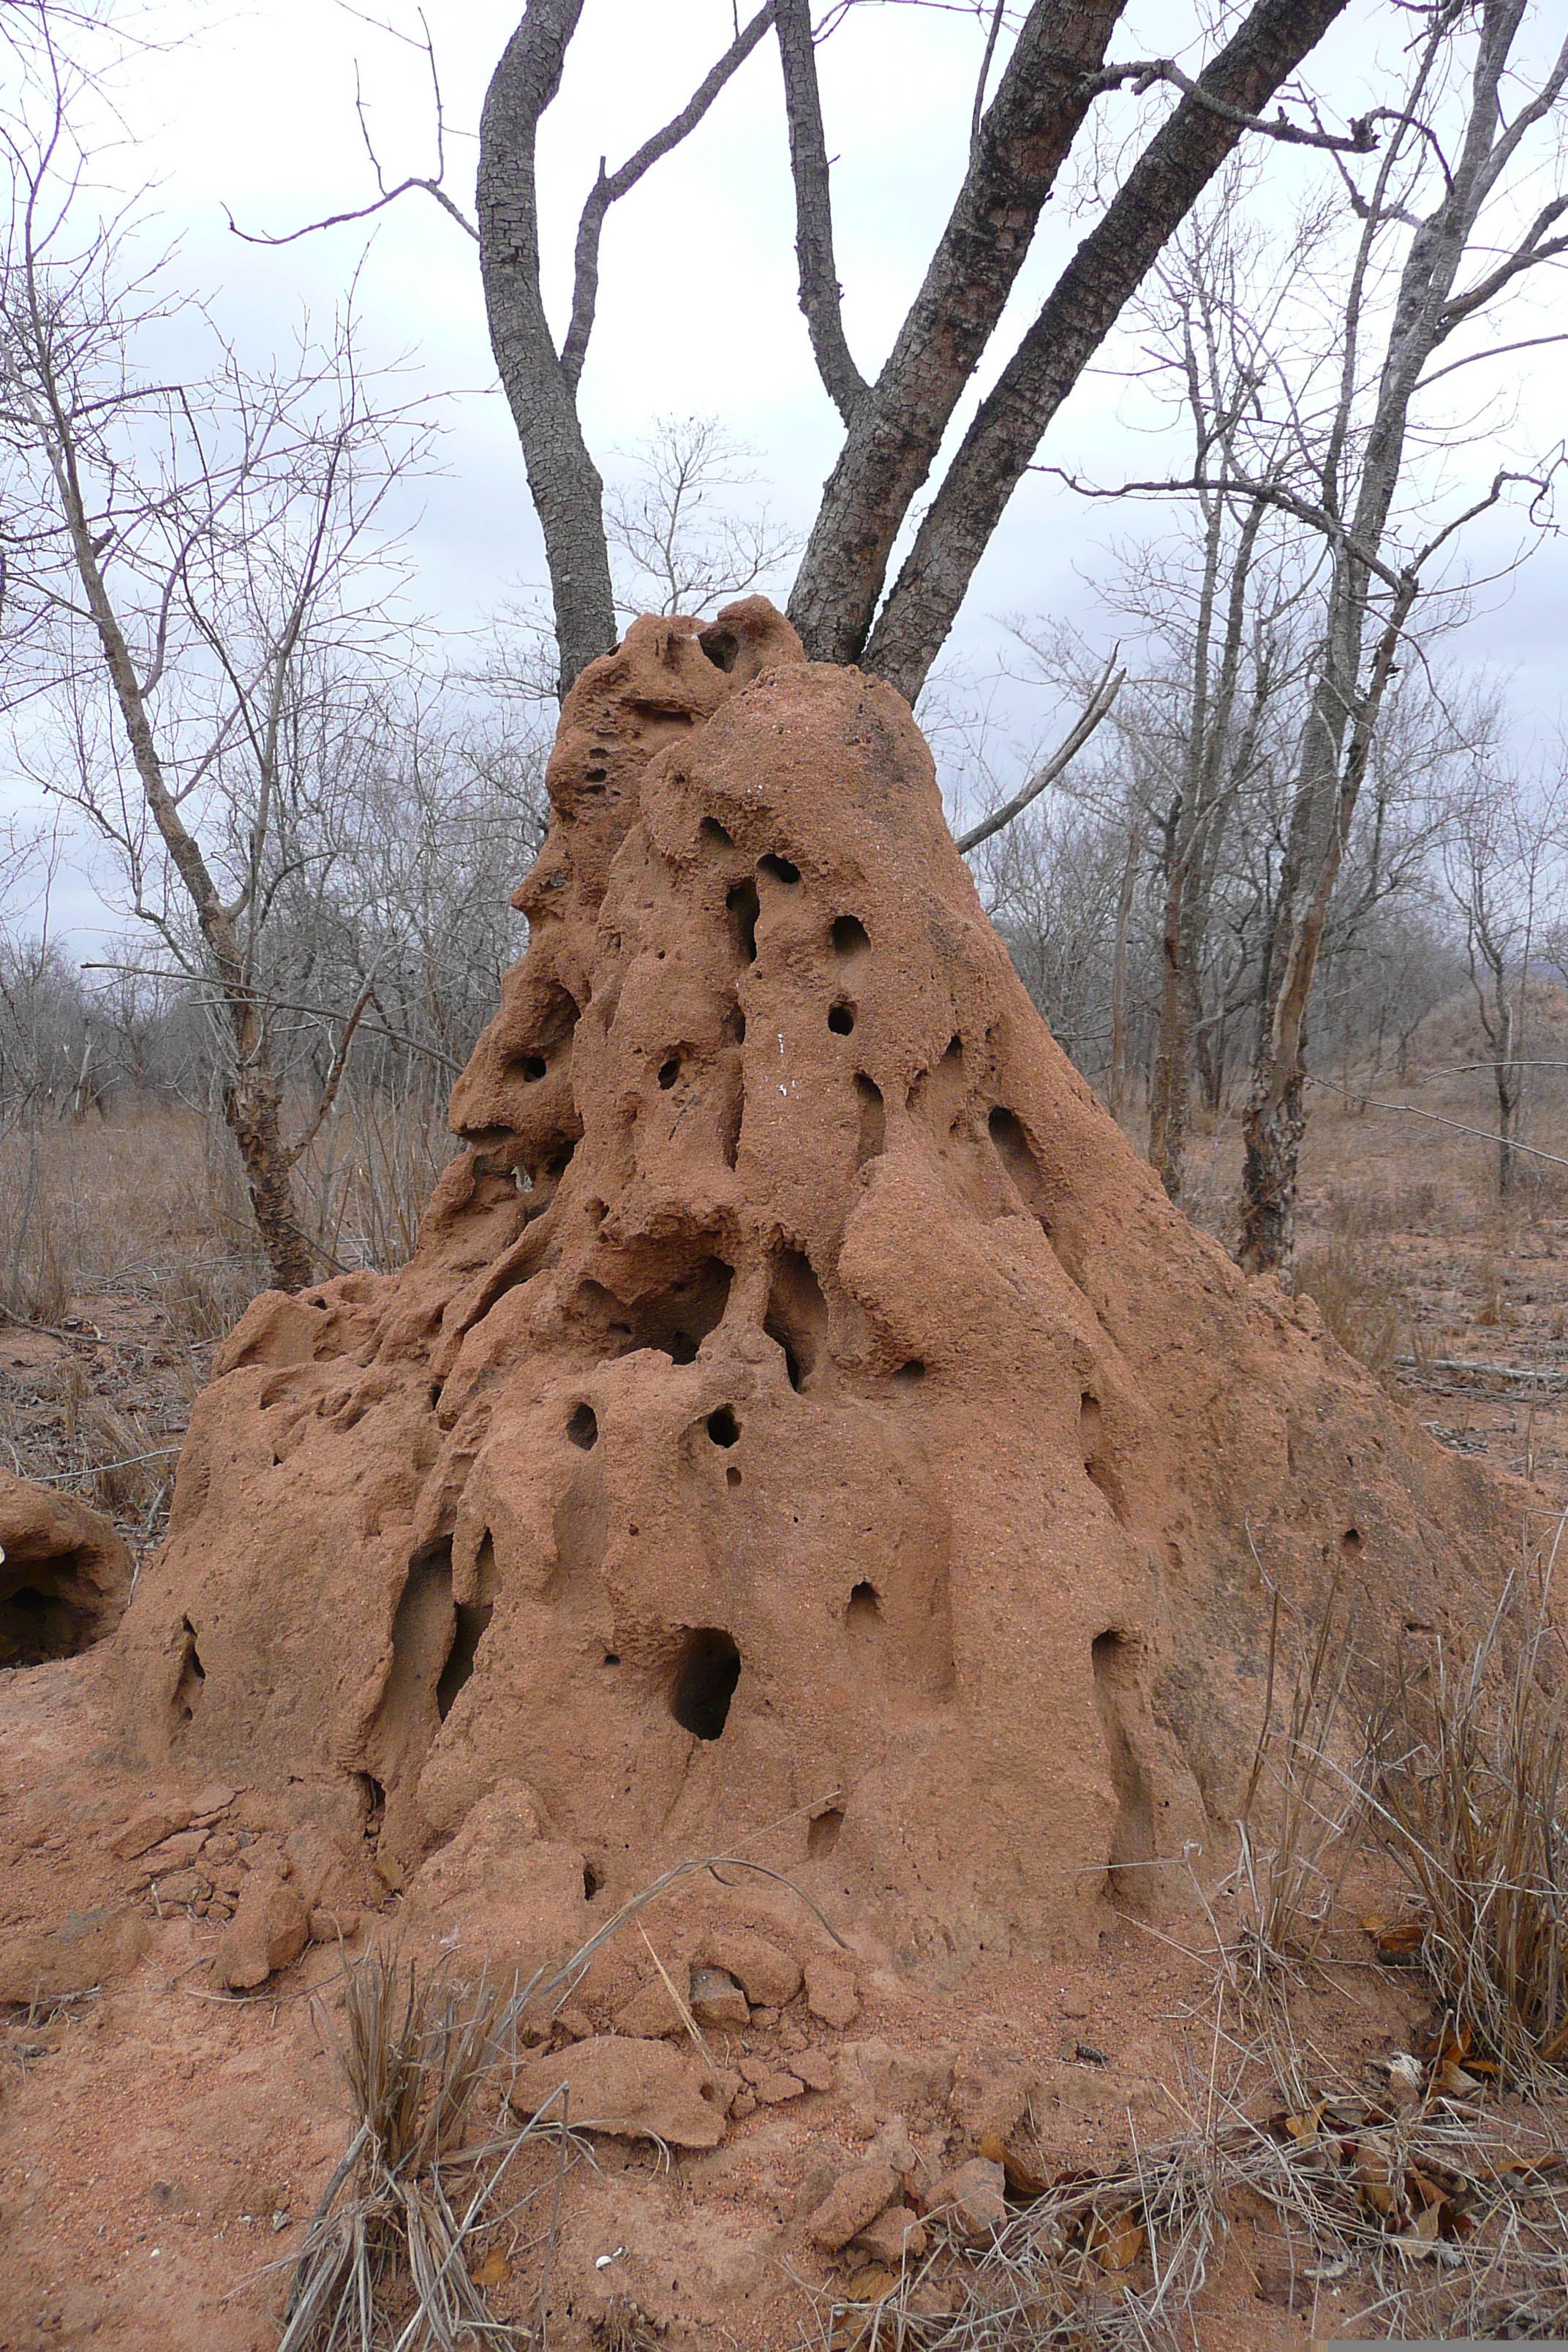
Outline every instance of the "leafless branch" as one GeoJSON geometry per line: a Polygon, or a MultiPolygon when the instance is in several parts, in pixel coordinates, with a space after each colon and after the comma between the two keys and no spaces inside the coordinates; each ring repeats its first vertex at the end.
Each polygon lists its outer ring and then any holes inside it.
{"type": "Polygon", "coordinates": [[[1061,776],[1112,709],[1126,679],[1126,671],[1115,669],[1120,646],[1113,648],[1084,709],[1057,751],[1035,772],[1022,790],[1006,803],[959,837],[955,845],[961,854],[966,855],[1011,824],[1027,806],[1061,776]]]}
{"type": "Polygon", "coordinates": [[[1167,82],[1227,122],[1279,142],[1347,153],[1364,154],[1376,152],[1377,142],[1373,130],[1375,114],[1353,119],[1348,134],[1331,134],[1318,129],[1308,131],[1289,121],[1282,110],[1272,121],[1227,105],[1190,77],[1172,59],[1157,58],[1110,64],[1088,79],[1088,88],[1096,94],[1131,83],[1134,95],[1142,95],[1158,82],[1167,82]]]}
{"type": "Polygon", "coordinates": [[[795,194],[799,305],[805,318],[820,377],[847,425],[868,387],[849,351],[842,321],[841,293],[835,257],[831,191],[808,0],[775,0],[777,37],[784,77],[791,166],[795,194]]]}
{"type": "Polygon", "coordinates": [[[683,142],[701,121],[723,88],[761,41],[773,21],[778,0],[767,0],[700,84],[686,106],[647,141],[613,174],[606,174],[602,157],[597,180],[583,208],[576,239],[574,294],[571,320],[561,354],[561,365],[567,382],[574,389],[579,382],[595,319],[598,283],[598,255],[604,219],[610,206],[628,193],[656,163],[683,142]]]}

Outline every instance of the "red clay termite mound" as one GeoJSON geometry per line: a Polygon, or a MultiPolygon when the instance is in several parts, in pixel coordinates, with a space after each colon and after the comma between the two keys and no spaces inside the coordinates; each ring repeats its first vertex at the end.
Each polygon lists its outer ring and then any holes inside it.
{"type": "Polygon", "coordinates": [[[440,1179],[408,1266],[256,1301],[226,1343],[181,1458],[170,1540],[143,1575],[121,1642],[137,1738],[181,1770],[360,1794],[389,1877],[529,1878],[566,1936],[678,1858],[746,1846],[924,1974],[948,1974],[983,1950],[1081,1944],[1113,1899],[1158,1903],[1165,1863],[1235,1811],[1258,1734],[1270,1577],[1304,1616],[1346,1570],[1369,1641],[1443,1623],[1494,1583],[1506,1534],[1502,1490],[1422,1439],[1324,1335],[1313,1310],[1244,1277],[1173,1207],[1033,1011],[947,832],[929,751],[898,694],[854,670],[806,664],[786,623],[753,598],[711,625],[646,618],[573,689],[550,767],[551,834],[518,898],[532,935],[451,1103],[466,1148],[440,1179]]]}

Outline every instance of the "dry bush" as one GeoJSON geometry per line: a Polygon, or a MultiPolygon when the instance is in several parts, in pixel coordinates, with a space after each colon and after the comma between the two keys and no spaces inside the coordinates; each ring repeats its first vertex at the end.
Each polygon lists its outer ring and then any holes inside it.
{"type": "Polygon", "coordinates": [[[1347,1192],[1331,1187],[1323,1204],[1322,1222],[1328,1232],[1353,1242],[1364,1241],[1368,1236],[1415,1232],[1435,1234],[1447,1230],[1450,1205],[1437,1185],[1429,1181],[1394,1185],[1376,1191],[1358,1189],[1347,1192]]]}
{"type": "Polygon", "coordinates": [[[1294,1265],[1295,1293],[1311,1297],[1337,1344],[1373,1372],[1381,1375],[1392,1368],[1408,1311],[1403,1288],[1388,1265],[1364,1241],[1336,1233],[1320,1244],[1300,1248],[1294,1265]]]}
{"type": "Polygon", "coordinates": [[[1449,1660],[1439,1640],[1429,1666],[1417,1675],[1403,1654],[1392,1702],[1374,1736],[1376,1811],[1392,1853],[1425,1905],[1422,1958],[1459,2033],[1508,2074],[1527,2080],[1540,2062],[1568,2062],[1568,1684],[1563,1639],[1547,1612],[1551,1571],[1534,1572],[1528,1563],[1511,1575],[1486,1633],[1462,1664],[1449,1660]]]}
{"type": "Polygon", "coordinates": [[[309,1235],[322,1252],[328,1268],[394,1270],[412,1255],[425,1202],[457,1146],[447,1122],[446,1090],[425,1083],[391,1089],[348,1088],[296,1173],[309,1235]]]}

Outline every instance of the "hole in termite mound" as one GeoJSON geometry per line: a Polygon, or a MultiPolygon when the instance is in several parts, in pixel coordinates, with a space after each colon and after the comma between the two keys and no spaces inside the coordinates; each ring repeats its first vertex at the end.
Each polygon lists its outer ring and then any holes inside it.
{"type": "Polygon", "coordinates": [[[999,1105],[991,1110],[987,1121],[990,1138],[1005,1171],[1027,1210],[1036,1217],[1047,1239],[1051,1239],[1051,1227],[1047,1213],[1047,1198],[1045,1181],[1019,1120],[1010,1110],[999,1105]]]}
{"type": "Polygon", "coordinates": [[[584,1900],[591,1903],[601,1890],[603,1884],[602,1876],[590,1863],[584,1867],[583,1877],[584,1900]]]}
{"type": "Polygon", "coordinates": [[[687,1635],[670,1689],[670,1713],[682,1728],[703,1741],[714,1741],[722,1735],[742,1668],[741,1651],[731,1634],[720,1628],[697,1628],[687,1635]]]}
{"type": "Polygon", "coordinates": [[[658,1082],[661,1090],[669,1091],[675,1085],[680,1074],[680,1059],[679,1055],[672,1055],[662,1063],[658,1073],[658,1082]]]}
{"type": "Polygon", "coordinates": [[[183,1643],[181,1662],[173,1699],[173,1710],[175,1722],[179,1725],[191,1723],[202,1695],[205,1674],[197,1648],[195,1631],[187,1616],[182,1620],[183,1643]]]}
{"type": "Polygon", "coordinates": [[[698,632],[698,643],[704,656],[725,674],[733,670],[739,651],[739,640],[731,631],[716,625],[698,632]]]}
{"type": "Polygon", "coordinates": [[[528,1083],[536,1083],[547,1076],[548,1066],[544,1057],[537,1055],[531,1055],[522,1058],[520,1066],[521,1077],[528,1083]]]}
{"type": "Polygon", "coordinates": [[[664,1289],[626,1304],[591,1278],[579,1285],[574,1310],[596,1333],[603,1354],[616,1357],[644,1347],[659,1349],[679,1366],[693,1362],[701,1342],[723,1319],[732,1277],[731,1266],[716,1257],[699,1258],[690,1273],[664,1289]]]}
{"type": "Polygon", "coordinates": [[[701,818],[699,829],[700,837],[705,844],[726,851],[733,846],[732,837],[722,824],[716,819],[710,815],[701,818]]]}
{"type": "Polygon", "coordinates": [[[881,1618],[880,1600],[875,1586],[868,1581],[862,1580],[855,1585],[850,1593],[845,1614],[845,1625],[851,1633],[868,1631],[878,1625],[881,1618]]]}
{"type": "Polygon", "coordinates": [[[589,1451],[596,1444],[598,1433],[596,1417],[592,1408],[584,1401],[575,1407],[567,1423],[566,1433],[570,1442],[581,1450],[589,1451]]]}
{"type": "Polygon", "coordinates": [[[807,1828],[807,1851],[809,1858],[821,1859],[832,1853],[838,1841],[844,1820],[843,1811],[831,1807],[813,1817],[807,1828]]]}
{"type": "Polygon", "coordinates": [[[437,1714],[444,1723],[458,1695],[472,1675],[479,1645],[491,1621],[494,1605],[456,1604],[456,1621],[452,1644],[437,1685],[437,1714]]]}
{"type": "Polygon", "coordinates": [[[868,934],[858,919],[850,914],[835,919],[830,929],[831,943],[835,952],[844,961],[851,961],[867,951],[869,947],[868,934]]]}
{"type": "Polygon", "coordinates": [[[896,1386],[907,1389],[919,1385],[926,1378],[926,1366],[922,1360],[911,1357],[898,1367],[891,1376],[896,1386]]]}
{"type": "Polygon", "coordinates": [[[800,870],[795,863],[779,854],[767,853],[757,861],[758,871],[786,886],[797,885],[800,879],[800,870]]]}
{"type": "Polygon", "coordinates": [[[760,910],[760,901],[755,883],[750,878],[732,886],[727,894],[726,904],[737,949],[742,959],[747,964],[755,963],[757,952],[755,935],[760,910]]]}
{"type": "Polygon", "coordinates": [[[806,1255],[798,1250],[784,1251],[774,1264],[763,1332],[784,1349],[790,1385],[798,1392],[805,1387],[826,1359],[828,1317],[826,1298],[806,1255]]]}
{"type": "Polygon", "coordinates": [[[863,1165],[869,1160],[881,1155],[885,1149],[886,1123],[884,1100],[880,1090],[872,1079],[863,1073],[858,1073],[855,1079],[858,1128],[857,1149],[857,1165],[863,1165]]]}
{"type": "Polygon", "coordinates": [[[377,1778],[366,1771],[359,1771],[353,1776],[361,1808],[365,1834],[373,1839],[378,1834],[385,1812],[386,1796],[384,1786],[377,1778]]]}
{"type": "Polygon", "coordinates": [[[733,1410],[728,1405],[717,1409],[708,1416],[706,1424],[709,1436],[715,1444],[726,1448],[735,1445],[740,1434],[740,1426],[733,1410]]]}
{"type": "Polygon", "coordinates": [[[831,1033],[847,1037],[854,1032],[856,1019],[854,1007],[847,1002],[841,1001],[835,1003],[828,1012],[827,1025],[831,1033]]]}
{"type": "Polygon", "coordinates": [[[80,1654],[110,1633],[123,1607],[123,1596],[92,1547],[82,1547],[29,1558],[0,1559],[0,1669],[25,1668],[80,1654]],[[102,1567],[103,1583],[94,1574],[95,1567],[102,1567]]]}

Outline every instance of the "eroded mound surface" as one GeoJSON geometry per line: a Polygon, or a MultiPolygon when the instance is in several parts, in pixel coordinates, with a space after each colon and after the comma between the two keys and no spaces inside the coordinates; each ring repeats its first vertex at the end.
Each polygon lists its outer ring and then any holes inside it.
{"type": "Polygon", "coordinates": [[[142,1748],[183,1774],[295,1786],[325,1819],[365,1818],[386,1881],[479,1916],[481,1934],[568,1948],[616,1902],[681,1856],[741,1850],[784,1871],[913,1969],[942,1976],[984,1949],[1079,1943],[1103,1923],[1108,1897],[1157,1904],[1163,1862],[1235,1810],[1258,1738],[1270,1578],[1304,1614],[1344,1572],[1371,1639],[1443,1622],[1493,1583],[1503,1544],[1500,1491],[1413,1433],[1301,1307],[1245,1280],[1168,1202],[1033,1011],[951,842],[928,750],[899,696],[855,671],[805,664],[786,623],[753,599],[713,625],[645,619],[573,689],[549,772],[550,837],[518,896],[532,934],[451,1106],[468,1147],[441,1178],[409,1266],[256,1301],[226,1346],[181,1459],[170,1541],[142,1577],[121,1638],[128,1718],[142,1748]]]}

